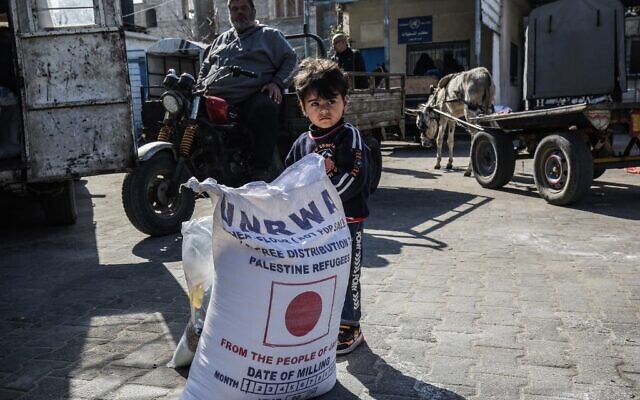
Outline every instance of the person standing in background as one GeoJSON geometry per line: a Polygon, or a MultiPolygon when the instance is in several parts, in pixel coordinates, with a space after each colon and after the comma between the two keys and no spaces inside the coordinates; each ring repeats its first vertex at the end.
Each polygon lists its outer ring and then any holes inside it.
{"type": "MultiPolygon", "coordinates": [[[[346,72],[366,72],[364,60],[361,53],[357,50],[353,50],[348,43],[347,36],[343,33],[336,33],[332,39],[332,44],[335,54],[332,58],[333,61],[337,62],[341,69],[346,72]]],[[[366,77],[360,76],[362,77],[355,77],[354,88],[358,89],[363,88],[367,88],[368,86],[366,77]]]]}

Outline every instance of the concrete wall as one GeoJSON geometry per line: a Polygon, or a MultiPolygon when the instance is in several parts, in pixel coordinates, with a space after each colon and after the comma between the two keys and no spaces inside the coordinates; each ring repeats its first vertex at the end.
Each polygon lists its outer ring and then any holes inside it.
{"type": "MultiPolygon", "coordinates": [[[[468,41],[471,67],[475,66],[475,0],[389,0],[390,42],[390,71],[400,73],[407,72],[407,45],[398,43],[398,18],[432,16],[432,43],[460,41],[468,41]]],[[[503,0],[501,28],[498,33],[500,53],[499,60],[500,75],[495,83],[499,88],[500,97],[499,104],[506,105],[516,110],[521,108],[522,76],[522,53],[524,46],[524,32],[521,21],[530,12],[527,0],[503,0]],[[510,67],[511,43],[516,44],[519,50],[518,71],[518,81],[515,85],[510,82],[510,67]]],[[[344,15],[345,29],[350,36],[354,48],[382,47],[384,43],[383,21],[384,5],[383,0],[362,0],[344,5],[344,15]]],[[[483,25],[481,32],[481,48],[480,65],[494,71],[493,50],[493,42],[494,32],[483,25]]],[[[408,93],[411,94],[429,86],[421,77],[408,78],[408,93]]]]}
{"type": "MultiPolygon", "coordinates": [[[[466,40],[470,41],[470,58],[474,59],[473,39],[474,35],[474,0],[389,0],[390,10],[390,71],[404,73],[406,69],[406,45],[398,43],[398,33],[397,24],[399,18],[423,16],[433,16],[433,42],[462,41],[466,40]]],[[[384,39],[383,34],[383,0],[362,0],[355,3],[345,5],[345,29],[349,33],[353,46],[357,48],[382,47],[384,39]]]]}
{"type": "Polygon", "coordinates": [[[194,21],[191,19],[185,19],[184,17],[182,0],[176,0],[168,2],[165,0],[145,0],[143,3],[135,4],[135,24],[141,26],[146,27],[149,34],[155,36],[165,38],[180,38],[194,40],[193,33],[194,21]],[[149,27],[147,24],[145,9],[153,8],[155,10],[157,23],[157,27],[149,27]]]}
{"type": "Polygon", "coordinates": [[[495,83],[500,85],[501,91],[501,103],[510,107],[515,110],[522,110],[522,91],[523,71],[525,28],[523,20],[529,13],[530,9],[529,5],[523,0],[504,0],[503,5],[503,10],[501,40],[501,70],[502,72],[500,82],[495,83]],[[510,81],[511,44],[517,45],[518,51],[518,78],[515,84],[510,81]]]}

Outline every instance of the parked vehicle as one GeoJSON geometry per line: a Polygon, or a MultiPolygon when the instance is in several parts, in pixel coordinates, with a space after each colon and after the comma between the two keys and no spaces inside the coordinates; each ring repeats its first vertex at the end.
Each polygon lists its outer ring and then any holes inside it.
{"type": "Polygon", "coordinates": [[[59,224],[72,224],[77,216],[72,179],[111,172],[120,172],[136,164],[132,130],[133,122],[129,81],[126,77],[127,65],[119,2],[95,0],[88,7],[44,6],[47,2],[12,0],[0,0],[0,92],[5,92],[0,107],[0,194],[39,196],[51,222],[59,224]]]}
{"type": "MultiPolygon", "coordinates": [[[[242,126],[242,116],[222,99],[209,97],[201,93],[191,93],[192,77],[189,73],[178,76],[173,70],[165,77],[161,98],[149,98],[143,105],[143,129],[146,143],[138,149],[138,167],[127,174],[123,186],[123,203],[127,216],[136,228],[149,235],[161,235],[179,232],[181,223],[191,217],[195,203],[194,195],[187,189],[179,188],[191,175],[201,179],[213,177],[225,185],[240,186],[250,179],[251,159],[249,136],[242,126]]],[[[403,89],[391,86],[390,79],[396,79],[403,85],[405,75],[377,73],[367,76],[371,83],[370,88],[350,91],[351,107],[345,118],[360,128],[370,152],[372,163],[371,185],[374,191],[378,184],[382,169],[380,142],[383,138],[383,128],[392,127],[403,131],[404,105],[403,89]]],[[[290,91],[284,95],[283,117],[270,174],[273,178],[282,170],[283,160],[295,139],[308,128],[308,121],[299,108],[295,93],[290,91]]],[[[147,62],[147,64],[177,65],[180,54],[177,50],[175,54],[163,53],[167,60],[147,62]]],[[[236,74],[251,75],[253,72],[235,68],[223,71],[219,79],[236,74]]],[[[289,39],[312,37],[322,43],[315,34],[288,35],[289,39]]],[[[159,93],[158,88],[149,88],[148,93],[159,93]]],[[[319,44],[320,52],[324,56],[324,48],[319,44]]]]}
{"type": "Polygon", "coordinates": [[[640,164],[640,141],[640,103],[627,103],[622,101],[622,94],[626,88],[626,64],[624,27],[625,21],[623,4],[617,0],[560,0],[537,8],[530,14],[527,35],[526,85],[525,98],[530,110],[505,114],[494,114],[472,119],[471,129],[481,131],[474,136],[471,146],[471,159],[474,175],[479,184],[488,188],[500,188],[512,179],[516,159],[533,159],[534,179],[540,196],[553,205],[568,205],[581,199],[588,191],[593,181],[610,168],[621,168],[640,164]],[[577,40],[590,46],[577,45],[577,40]]]}
{"type": "MultiPolygon", "coordinates": [[[[155,141],[146,144],[138,149],[139,167],[126,175],[122,190],[123,206],[130,221],[139,230],[150,235],[161,235],[175,232],[180,229],[181,222],[190,218],[196,205],[193,191],[179,186],[193,175],[200,180],[211,177],[228,186],[241,186],[249,181],[254,170],[251,137],[242,121],[242,115],[222,98],[207,95],[205,89],[194,90],[195,78],[184,72],[179,78],[174,70],[170,70],[163,81],[165,90],[161,100],[165,113],[159,132],[155,141]]],[[[234,66],[218,69],[208,89],[224,79],[241,76],[258,77],[254,72],[234,66]]],[[[268,176],[273,179],[284,169],[276,149],[268,176]]]]}

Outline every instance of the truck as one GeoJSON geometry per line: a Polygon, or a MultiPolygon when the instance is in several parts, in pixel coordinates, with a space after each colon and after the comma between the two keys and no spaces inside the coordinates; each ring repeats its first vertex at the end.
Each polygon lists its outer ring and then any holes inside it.
{"type": "Polygon", "coordinates": [[[626,79],[629,65],[637,63],[639,55],[631,52],[632,46],[625,42],[625,15],[632,12],[618,0],[560,0],[535,8],[529,16],[526,37],[525,84],[524,95],[526,106],[524,111],[502,114],[491,114],[459,122],[473,132],[470,156],[475,178],[480,185],[487,188],[499,188],[511,181],[517,159],[533,159],[533,176],[539,195],[551,205],[568,205],[578,201],[587,193],[592,183],[608,169],[640,165],[640,105],[634,95],[626,102],[626,79]]]}
{"type": "Polygon", "coordinates": [[[128,77],[124,34],[121,18],[120,2],[101,0],[78,1],[74,7],[51,5],[45,1],[0,0],[0,120],[0,195],[38,196],[50,222],[57,224],[73,224],[77,217],[73,181],[79,177],[123,171],[135,167],[136,155],[133,134],[133,115],[128,77]]]}

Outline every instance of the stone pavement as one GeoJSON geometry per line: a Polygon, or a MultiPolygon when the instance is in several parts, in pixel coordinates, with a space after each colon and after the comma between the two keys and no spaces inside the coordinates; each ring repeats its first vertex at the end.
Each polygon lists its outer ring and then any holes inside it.
{"type": "MultiPolygon", "coordinates": [[[[408,143],[384,143],[384,172],[380,187],[371,199],[372,214],[366,226],[363,282],[363,328],[368,342],[350,355],[338,359],[338,384],[324,399],[436,399],[610,400],[640,398],[640,177],[620,170],[608,170],[593,186],[585,200],[572,207],[548,206],[536,193],[529,161],[518,161],[515,179],[502,190],[487,190],[461,174],[467,162],[464,142],[459,144],[454,171],[433,171],[434,150],[424,150],[408,143]]],[[[122,209],[120,195],[122,175],[106,175],[77,181],[79,222],[73,227],[46,227],[38,207],[25,201],[4,204],[0,229],[0,399],[178,399],[188,371],[166,368],[188,318],[189,310],[181,264],[180,237],[146,238],[129,224],[122,209]]],[[[207,200],[199,200],[197,216],[212,212],[207,200]]]]}

